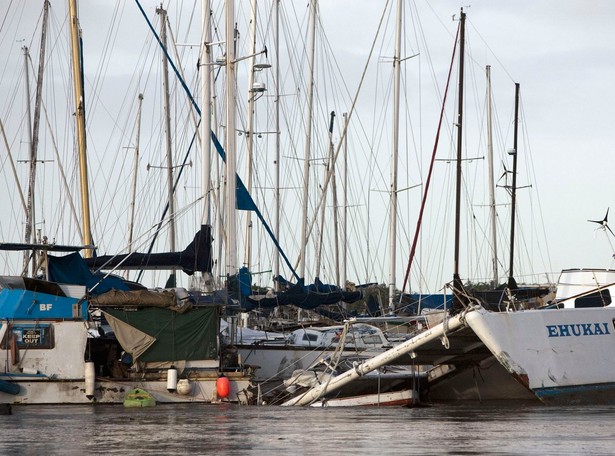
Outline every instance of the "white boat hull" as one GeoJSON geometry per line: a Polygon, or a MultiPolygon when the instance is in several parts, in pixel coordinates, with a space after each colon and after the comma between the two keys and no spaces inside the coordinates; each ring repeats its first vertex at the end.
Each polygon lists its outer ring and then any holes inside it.
{"type": "Polygon", "coordinates": [[[583,404],[615,404],[615,376],[612,369],[615,364],[615,308],[601,307],[599,308],[534,310],[505,313],[494,313],[482,310],[470,311],[466,317],[468,324],[499,361],[519,382],[527,387],[541,400],[548,403],[583,404]]]}
{"type": "Polygon", "coordinates": [[[331,399],[318,401],[310,405],[313,407],[341,407],[364,406],[408,406],[418,402],[418,396],[414,390],[403,390],[394,392],[367,394],[365,395],[331,399]]]}
{"type": "MultiPolygon", "coordinates": [[[[321,359],[333,353],[336,347],[323,348],[305,347],[300,347],[265,345],[238,345],[237,348],[243,364],[256,368],[254,375],[254,381],[259,382],[282,380],[290,378],[295,370],[301,370],[306,369],[321,359]]],[[[362,354],[368,354],[372,356],[382,352],[384,350],[370,350],[368,351],[361,351],[362,354]]],[[[342,355],[352,355],[358,353],[355,349],[343,351],[342,355]]]]}

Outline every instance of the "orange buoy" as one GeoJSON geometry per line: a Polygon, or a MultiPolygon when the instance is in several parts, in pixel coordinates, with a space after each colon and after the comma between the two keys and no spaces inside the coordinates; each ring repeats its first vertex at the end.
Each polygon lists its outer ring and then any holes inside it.
{"type": "Polygon", "coordinates": [[[216,384],[216,388],[217,394],[219,398],[226,398],[229,396],[230,392],[230,382],[227,376],[221,375],[217,380],[216,384]]]}

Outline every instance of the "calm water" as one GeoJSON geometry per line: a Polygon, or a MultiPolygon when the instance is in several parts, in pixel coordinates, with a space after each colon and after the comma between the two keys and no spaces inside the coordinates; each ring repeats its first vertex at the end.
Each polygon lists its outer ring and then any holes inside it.
{"type": "Polygon", "coordinates": [[[144,409],[126,409],[122,406],[38,406],[14,407],[12,415],[0,416],[0,455],[46,455],[51,454],[108,455],[119,454],[168,455],[205,454],[228,455],[293,455],[327,455],[350,454],[358,455],[459,454],[467,455],[500,454],[510,455],[543,454],[552,455],[615,454],[615,407],[588,407],[548,408],[542,405],[508,404],[437,405],[419,408],[294,408],[199,404],[195,405],[165,405],[144,409]]]}

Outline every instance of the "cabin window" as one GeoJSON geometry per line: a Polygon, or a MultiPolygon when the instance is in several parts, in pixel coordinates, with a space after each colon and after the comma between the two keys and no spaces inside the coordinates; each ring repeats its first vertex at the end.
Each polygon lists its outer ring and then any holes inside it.
{"type": "Polygon", "coordinates": [[[575,299],[575,308],[603,307],[610,305],[612,301],[609,290],[605,289],[597,292],[591,293],[575,299]]]}
{"type": "Polygon", "coordinates": [[[9,338],[14,336],[17,348],[22,349],[49,349],[54,348],[54,344],[53,329],[52,325],[47,324],[43,325],[34,325],[22,324],[11,326],[10,331],[6,332],[1,343],[3,347],[9,347],[11,342],[9,338]]]}
{"type": "Polygon", "coordinates": [[[378,345],[382,343],[382,342],[379,336],[375,335],[366,335],[362,337],[363,343],[367,345],[378,345]]]}
{"type": "Polygon", "coordinates": [[[303,339],[304,341],[315,342],[318,340],[318,336],[314,334],[311,334],[307,333],[303,335],[303,339]]]}

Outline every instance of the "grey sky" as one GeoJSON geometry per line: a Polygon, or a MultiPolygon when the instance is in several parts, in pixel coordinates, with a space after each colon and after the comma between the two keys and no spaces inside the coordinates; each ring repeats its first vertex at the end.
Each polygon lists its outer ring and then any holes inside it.
{"type": "MultiPolygon", "coordinates": [[[[534,228],[524,228],[527,258],[518,266],[526,272],[530,269],[542,279],[566,267],[613,267],[613,250],[604,234],[586,220],[602,218],[607,208],[612,206],[615,218],[615,185],[611,177],[615,112],[614,29],[615,3],[607,1],[475,1],[471,2],[447,1],[415,1],[410,9],[419,13],[413,27],[407,24],[408,50],[413,49],[416,36],[424,38],[429,47],[429,54],[421,47],[422,88],[433,93],[421,101],[423,132],[421,158],[424,168],[430,152],[439,108],[427,67],[432,64],[440,91],[445,82],[456,26],[452,19],[463,5],[468,15],[469,64],[477,100],[484,98],[484,82],[480,73],[486,63],[493,66],[494,96],[500,104],[504,147],[513,147],[509,117],[515,81],[521,83],[523,118],[525,133],[522,154],[531,154],[531,163],[524,157],[519,184],[532,184],[533,197],[520,196],[520,224],[532,224],[534,228]]],[[[125,127],[135,118],[118,114],[124,104],[135,102],[128,86],[135,88],[133,72],[149,33],[134,1],[118,2],[117,35],[113,36],[113,54],[104,70],[105,78],[89,89],[89,104],[106,113],[99,126],[114,118],[125,127]]],[[[319,5],[322,26],[350,93],[354,95],[385,2],[370,0],[321,1],[319,5]]],[[[83,1],[79,7],[88,62],[86,75],[92,85],[108,37],[107,32],[115,6],[106,1],[83,1]]],[[[27,9],[5,0],[0,7],[0,17],[11,11],[10,21],[17,21],[14,11],[21,11],[20,29],[11,31],[12,23],[5,23],[1,32],[0,48],[11,64],[2,67],[0,83],[3,88],[15,86],[10,73],[21,65],[20,46],[13,40],[33,37],[32,26],[40,13],[31,1],[27,9]]],[[[18,128],[7,119],[24,106],[5,97],[24,97],[4,88],[0,100],[0,115],[8,128],[18,128]]],[[[182,2],[171,2],[167,5],[171,24],[184,31],[189,18],[177,19],[182,2]]],[[[426,268],[427,282],[435,288],[434,280],[448,280],[450,265],[435,274],[433,266],[426,268]]],[[[392,55],[392,30],[388,30],[385,42],[375,58],[383,62],[392,55]]],[[[408,240],[404,240],[398,258],[397,282],[400,287],[405,267],[408,240]]],[[[405,186],[423,179],[409,161],[403,169],[405,186]]],[[[414,193],[413,211],[402,218],[410,237],[413,232],[418,193],[414,193]]],[[[143,0],[143,7],[153,21],[158,2],[143,0]]],[[[91,142],[91,152],[105,153],[104,139],[91,142]]],[[[452,86],[447,105],[448,118],[452,120],[455,90],[452,86]]],[[[449,157],[450,145],[442,138],[439,157],[449,157]]],[[[307,2],[289,2],[287,8],[303,12],[307,2]]],[[[53,7],[58,18],[64,17],[65,5],[54,1],[53,7]]],[[[368,126],[374,124],[364,119],[372,104],[360,106],[362,121],[368,126]]],[[[369,81],[364,99],[376,94],[375,82],[369,81]]],[[[386,262],[382,261],[379,281],[386,282],[386,262]]],[[[414,62],[408,61],[405,68],[410,83],[414,62]]],[[[176,37],[179,42],[199,37],[193,33],[176,37]]],[[[507,267],[507,251],[501,246],[503,268],[507,267]]],[[[482,115],[467,114],[467,122],[473,122],[482,115]]],[[[378,249],[386,249],[382,240],[373,239],[378,249]]],[[[197,30],[200,19],[197,15],[193,20],[193,29],[197,30]]],[[[386,164],[381,171],[383,178],[389,178],[386,164]]],[[[238,8],[248,5],[247,0],[235,2],[238,8]]],[[[3,154],[3,175],[7,176],[8,170],[3,154]]],[[[8,137],[19,138],[19,133],[7,131],[8,137]]],[[[127,128],[123,134],[129,139],[133,130],[127,128]]],[[[429,228],[437,232],[437,220],[429,228]]],[[[249,33],[246,29],[241,35],[245,41],[249,33]]],[[[114,232],[108,227],[102,231],[110,235],[114,232]]],[[[379,216],[387,226],[384,211],[379,216]]],[[[502,223],[507,220],[502,206],[502,223]]],[[[13,227],[7,236],[18,233],[13,227]]],[[[245,21],[247,12],[237,20],[245,21]]],[[[3,236],[8,225],[2,224],[3,236]]],[[[323,112],[333,109],[323,105],[323,112]]],[[[484,203],[483,195],[476,204],[484,203]]],[[[462,270],[462,277],[471,272],[462,270]]]]}

